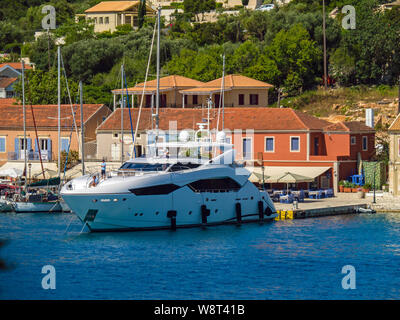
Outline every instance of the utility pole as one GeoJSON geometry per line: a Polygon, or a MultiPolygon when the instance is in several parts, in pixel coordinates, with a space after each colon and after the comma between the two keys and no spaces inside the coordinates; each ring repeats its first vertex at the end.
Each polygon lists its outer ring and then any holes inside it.
{"type": "Polygon", "coordinates": [[[326,36],[326,26],[325,7],[325,0],[323,0],[323,38],[324,64],[324,86],[325,92],[327,89],[327,59],[326,36]]]}
{"type": "Polygon", "coordinates": [[[80,100],[80,112],[81,130],[81,147],[82,167],[82,174],[84,177],[85,173],[85,162],[84,143],[84,131],[83,112],[83,86],[82,81],[79,82],[80,100]]]}

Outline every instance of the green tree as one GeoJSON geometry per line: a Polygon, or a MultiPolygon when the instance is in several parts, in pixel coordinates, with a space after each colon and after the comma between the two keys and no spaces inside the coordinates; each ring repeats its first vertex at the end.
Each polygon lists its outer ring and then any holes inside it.
{"type": "MultiPolygon", "coordinates": [[[[41,104],[57,104],[58,98],[58,86],[57,69],[53,67],[50,72],[46,72],[38,70],[26,70],[25,90],[26,104],[40,105],[41,104]]],[[[62,103],[70,104],[67,91],[65,78],[62,74],[60,80],[62,88],[61,93],[61,99],[62,103]]],[[[78,84],[72,80],[68,80],[68,84],[73,101],[78,89],[78,84]]],[[[22,94],[22,82],[18,82],[14,87],[19,100],[21,100],[22,94]]]]}
{"type": "Polygon", "coordinates": [[[138,25],[139,29],[142,28],[146,14],[146,0],[141,0],[139,5],[138,20],[138,25]]]}
{"type": "Polygon", "coordinates": [[[307,89],[316,84],[318,73],[317,75],[318,66],[321,62],[321,51],[316,45],[315,41],[311,40],[309,35],[306,29],[300,25],[295,25],[287,31],[282,30],[275,37],[271,45],[265,49],[265,56],[276,63],[279,73],[273,84],[278,87],[285,87],[285,91],[294,94],[302,90],[307,89]]]}

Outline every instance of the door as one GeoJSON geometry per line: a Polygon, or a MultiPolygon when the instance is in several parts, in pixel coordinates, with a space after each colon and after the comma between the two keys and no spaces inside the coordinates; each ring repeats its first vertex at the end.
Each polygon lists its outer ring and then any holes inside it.
{"type": "Polygon", "coordinates": [[[252,139],[250,138],[243,138],[243,158],[244,160],[248,160],[252,159],[252,139]]]}
{"type": "Polygon", "coordinates": [[[118,143],[114,143],[112,144],[111,145],[111,156],[112,160],[120,160],[120,151],[121,153],[120,144],[118,143]]]}
{"type": "Polygon", "coordinates": [[[214,106],[217,108],[221,107],[220,106],[220,96],[221,98],[220,94],[215,94],[214,97],[214,106]]]}

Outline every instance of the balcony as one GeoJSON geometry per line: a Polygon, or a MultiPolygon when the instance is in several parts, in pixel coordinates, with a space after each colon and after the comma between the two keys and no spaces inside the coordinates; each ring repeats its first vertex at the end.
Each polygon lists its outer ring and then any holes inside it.
{"type": "MultiPolygon", "coordinates": [[[[26,153],[28,162],[29,161],[38,161],[40,160],[40,156],[41,154],[42,161],[51,161],[52,158],[50,152],[49,154],[47,150],[42,150],[40,155],[39,156],[39,152],[27,151],[26,153]]],[[[25,156],[25,154],[24,150],[22,150],[18,152],[8,152],[8,160],[11,161],[19,161],[24,160],[25,156]]]]}

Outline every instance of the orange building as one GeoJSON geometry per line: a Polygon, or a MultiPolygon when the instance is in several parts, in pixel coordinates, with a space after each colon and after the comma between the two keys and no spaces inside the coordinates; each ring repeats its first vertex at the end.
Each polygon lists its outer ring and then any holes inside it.
{"type": "MultiPolygon", "coordinates": [[[[210,128],[216,128],[218,122],[220,130],[224,124],[228,142],[234,143],[237,154],[237,160],[245,161],[249,166],[258,166],[261,158],[266,169],[265,174],[270,175],[288,171],[317,179],[316,183],[322,187],[337,187],[339,181],[357,172],[359,160],[369,160],[375,153],[375,130],[359,122],[342,122],[333,124],[329,122],[292,109],[284,108],[259,108],[245,107],[242,108],[226,108],[220,113],[218,121],[218,109],[212,109],[210,117],[210,128]]],[[[120,150],[121,112],[118,108],[97,130],[98,153],[97,157],[115,161],[120,160],[120,150]]],[[[165,131],[164,141],[168,140],[168,129],[174,128],[179,131],[184,130],[198,130],[197,124],[204,121],[207,117],[207,111],[203,109],[162,108],[160,112],[160,129],[165,131]]],[[[139,126],[138,149],[137,154],[145,153],[148,139],[146,132],[152,128],[150,109],[143,109],[139,126]]],[[[124,134],[130,136],[129,113],[124,111],[124,134]]],[[[139,109],[132,109],[132,117],[136,123],[139,109]]],[[[123,150],[130,152],[129,144],[123,150]]],[[[253,168],[257,171],[262,169],[253,168]]]]}
{"type": "MultiPolygon", "coordinates": [[[[52,163],[57,160],[58,152],[58,109],[57,105],[33,105],[33,111],[37,129],[38,141],[36,136],[31,107],[26,105],[26,141],[24,141],[23,120],[23,107],[20,105],[0,104],[0,112],[1,116],[0,129],[0,164],[3,165],[8,162],[7,165],[17,167],[17,163],[24,163],[25,148],[29,163],[39,163],[39,149],[42,160],[47,164],[52,163]]],[[[61,105],[60,129],[61,135],[61,150],[67,150],[70,144],[70,150],[81,151],[79,145],[81,140],[80,135],[81,126],[80,117],[80,106],[73,106],[74,112],[73,116],[70,105],[61,105]],[[77,137],[73,122],[74,115],[75,118],[79,137],[77,137]]],[[[111,112],[107,106],[99,104],[87,104],[83,106],[83,114],[85,137],[85,143],[96,139],[96,129],[107,117],[111,112]]]]}

